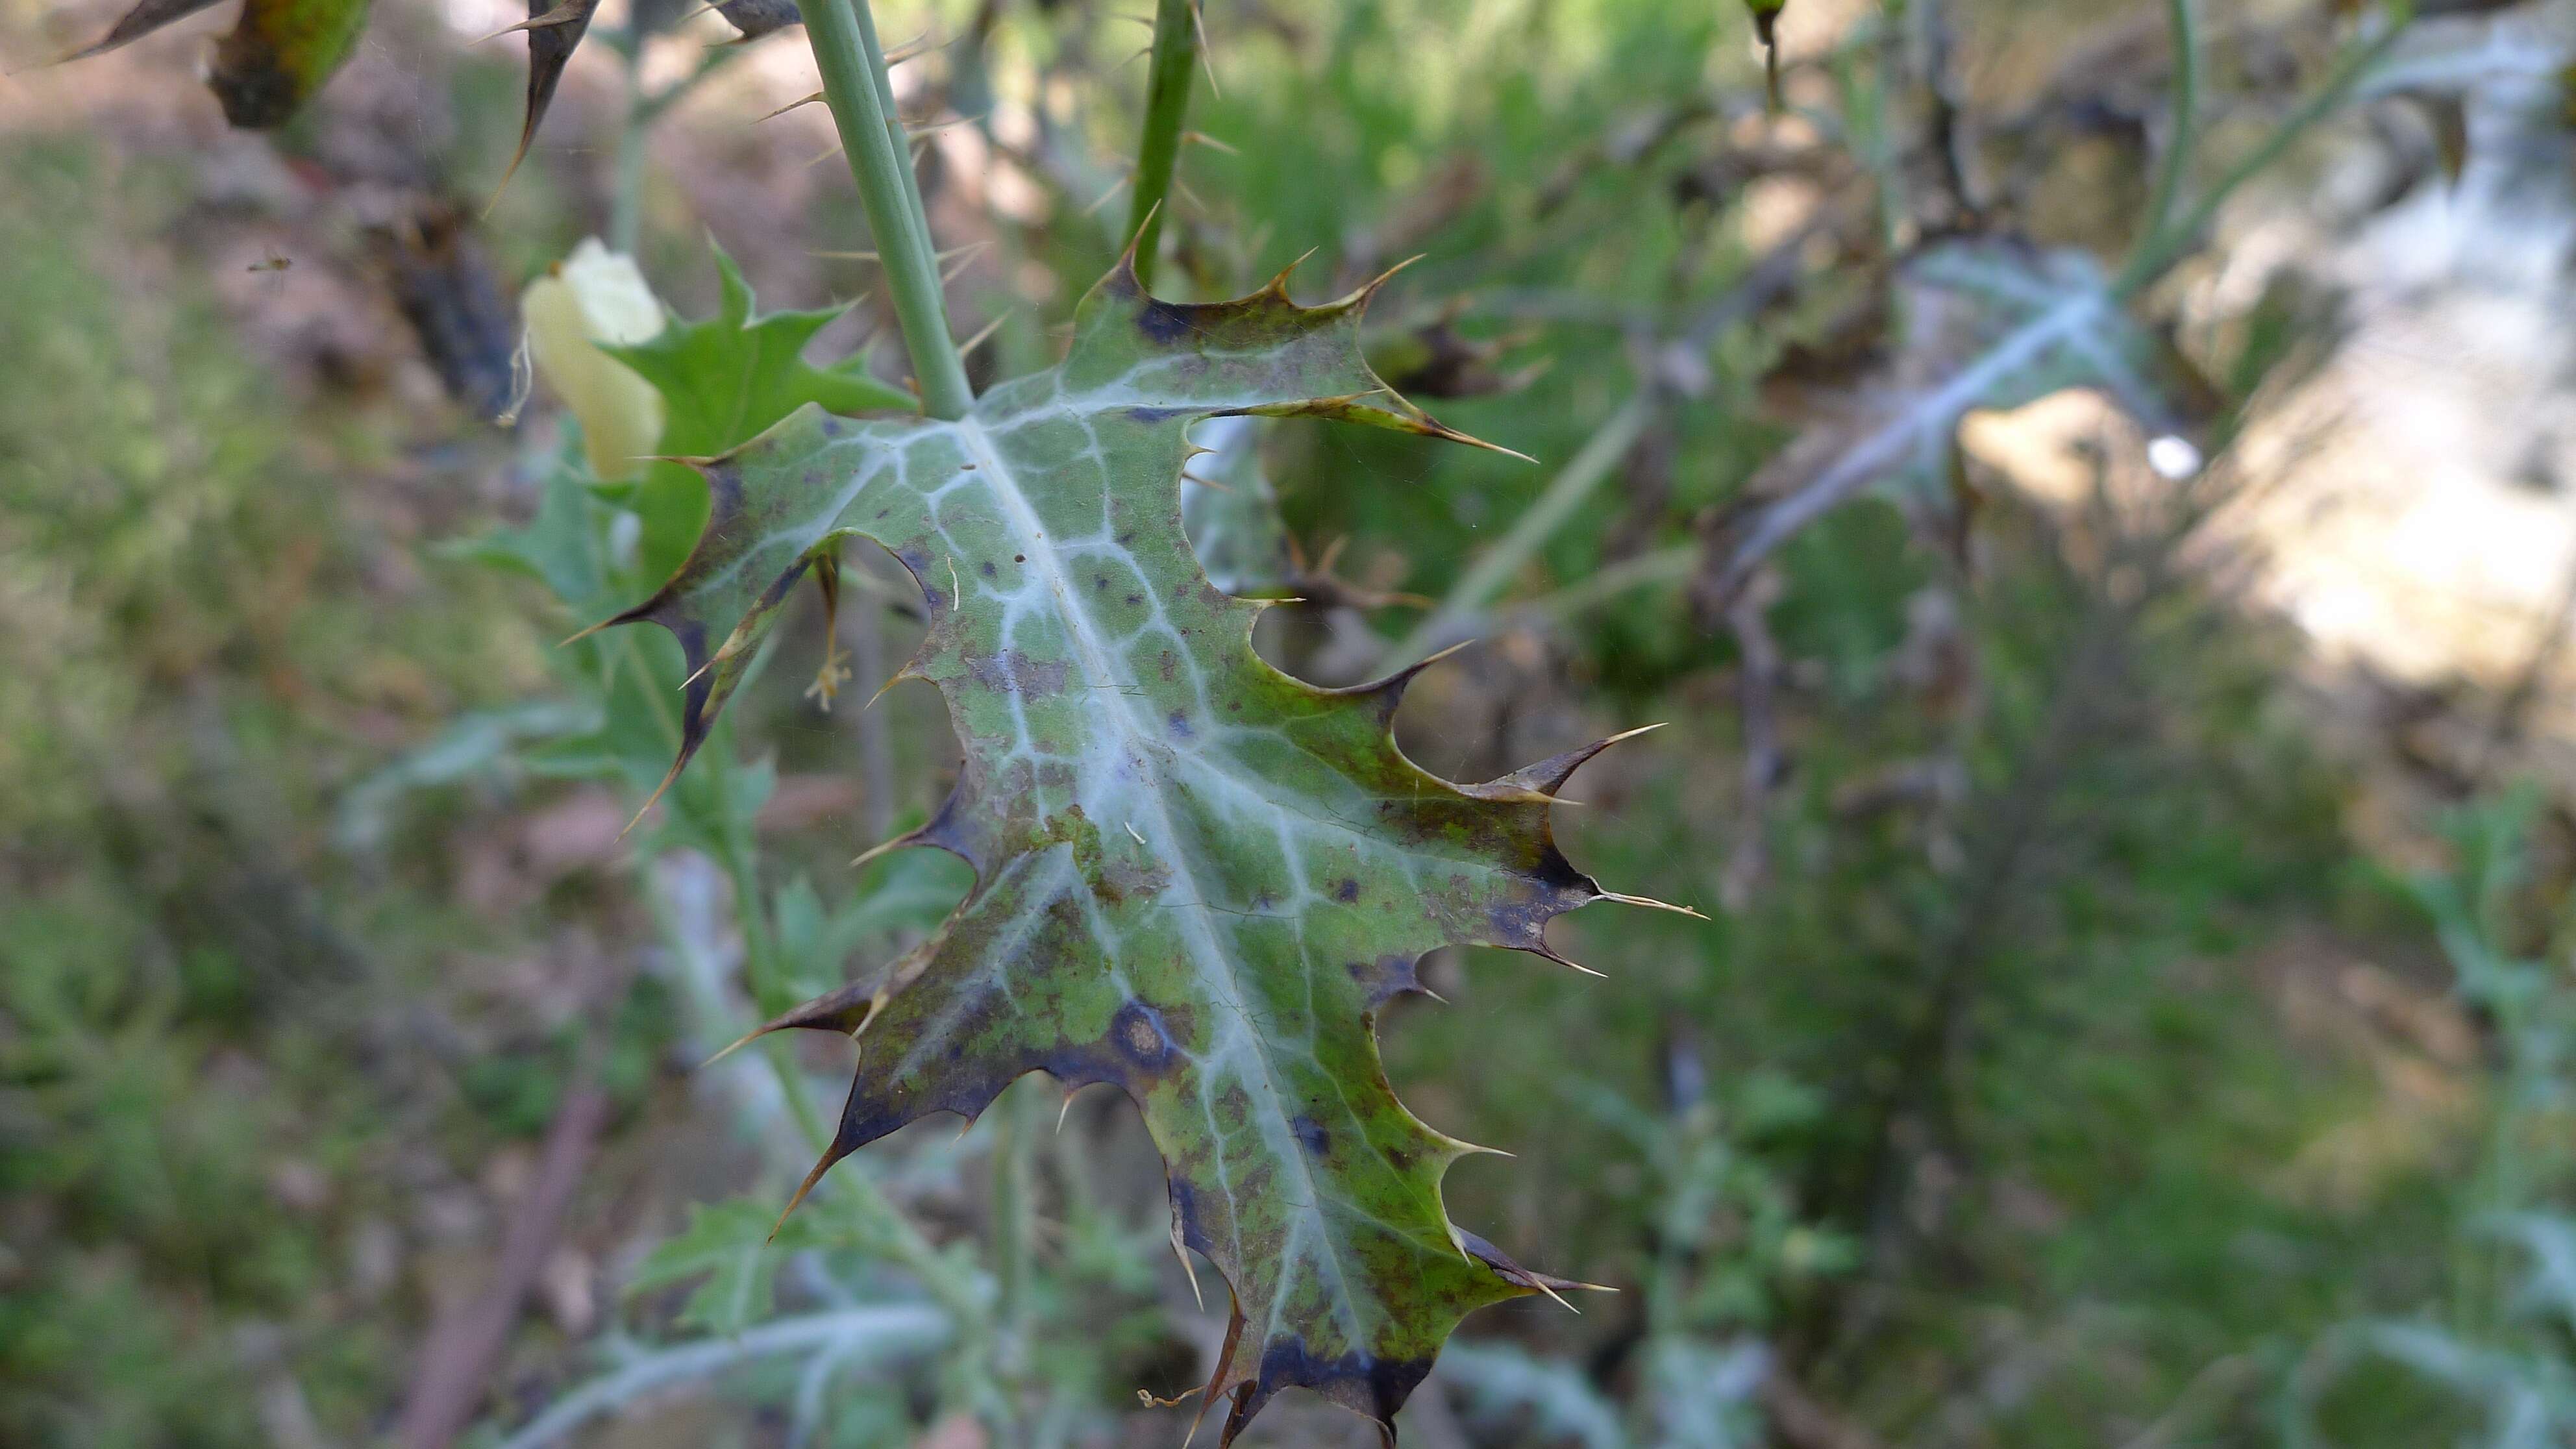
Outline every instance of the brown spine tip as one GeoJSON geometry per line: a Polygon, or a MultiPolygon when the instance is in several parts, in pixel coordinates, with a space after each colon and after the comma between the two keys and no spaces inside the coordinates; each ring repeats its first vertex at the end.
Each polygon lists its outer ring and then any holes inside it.
{"type": "Polygon", "coordinates": [[[867,849],[850,861],[849,868],[854,870],[859,869],[878,858],[894,851],[927,843],[920,829],[904,832],[867,849]]]}
{"type": "Polygon", "coordinates": [[[659,783],[619,833],[620,841],[635,829],[676,780],[685,768],[691,756],[685,751],[673,764],[659,783]]]}
{"type": "Polygon", "coordinates": [[[1418,253],[1395,264],[1363,283],[1347,296],[1330,304],[1327,310],[1349,310],[1362,314],[1374,298],[1396,275],[1423,259],[1426,254],[1418,253]]]}
{"type": "Polygon", "coordinates": [[[1276,298],[1282,300],[1289,300],[1288,282],[1293,273],[1316,253],[1316,248],[1310,247],[1282,268],[1256,295],[1276,298]]]}
{"type": "MultiPolygon", "coordinates": [[[[1200,1408],[1185,1436],[1182,1449],[1189,1449],[1231,1372],[1246,1324],[1239,1302],[1229,1284],[1229,1321],[1211,1377],[1201,1393],[1200,1408]]],[[[1220,1445],[1229,1444],[1240,1428],[1241,1406],[1239,1400],[1224,1429],[1220,1445]]]]}
{"type": "Polygon", "coordinates": [[[1598,979],[1608,979],[1605,973],[1586,967],[1556,951],[1552,946],[1542,943],[1518,948],[1539,956],[1586,976],[1598,979]]]}
{"type": "Polygon", "coordinates": [[[1112,281],[1123,283],[1126,289],[1139,296],[1148,296],[1136,272],[1136,262],[1142,240],[1147,233],[1152,230],[1162,204],[1158,199],[1147,210],[1134,229],[1104,285],[1112,281]]]}
{"type": "Polygon", "coordinates": [[[1475,437],[1434,422],[1431,435],[1441,439],[1496,453],[1534,465],[1539,461],[1531,455],[1475,437]]]}
{"type": "Polygon", "coordinates": [[[829,1170],[850,1152],[837,1141],[828,1147],[794,1192],[774,1224],[767,1241],[774,1242],[789,1217],[829,1170]]]}
{"type": "Polygon", "coordinates": [[[750,1033],[746,1040],[782,1030],[793,1029],[827,1030],[843,1036],[855,1036],[875,1010],[877,998],[874,988],[864,985],[852,985],[814,999],[780,1014],[750,1033]]]}
{"type": "Polygon", "coordinates": [[[1623,732],[1533,764],[1493,782],[1487,789],[1521,789],[1552,798],[1579,767],[1613,745],[1663,727],[1658,723],[1623,732]]]}
{"type": "Polygon", "coordinates": [[[1441,649],[1416,662],[1398,669],[1377,680],[1333,692],[1350,698],[1375,700],[1385,721],[1391,721],[1412,681],[1424,671],[1469,647],[1477,641],[1471,639],[1457,642],[1441,649]]]}
{"type": "Polygon", "coordinates": [[[1673,913],[1704,921],[1710,919],[1697,909],[1662,901],[1649,897],[1605,890],[1594,898],[1612,902],[1673,913]]]}

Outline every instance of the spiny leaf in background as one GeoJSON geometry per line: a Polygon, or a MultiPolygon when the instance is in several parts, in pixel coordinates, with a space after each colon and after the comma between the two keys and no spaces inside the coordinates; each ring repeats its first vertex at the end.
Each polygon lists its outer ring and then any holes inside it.
{"type": "Polygon", "coordinates": [[[237,27],[217,43],[207,79],[230,125],[247,129],[271,129],[287,122],[352,53],[366,22],[369,0],[246,0],[237,27]]]}
{"type": "Polygon", "coordinates": [[[747,42],[784,28],[802,23],[802,15],[795,0],[718,0],[712,7],[740,32],[739,40],[747,42]]]}
{"type": "MultiPolygon", "coordinates": [[[[244,129],[268,129],[283,124],[322,86],[351,53],[367,19],[369,0],[246,0],[235,29],[217,42],[206,79],[230,124],[244,129]]],[[[121,46],[208,7],[215,0],[144,0],[119,19],[102,39],[63,58],[67,61],[87,58],[121,46]]]]}
{"type": "Polygon", "coordinates": [[[693,1205],[686,1229],[660,1243],[637,1267],[626,1289],[630,1296],[703,1276],[677,1316],[680,1323],[716,1335],[731,1336],[772,1314],[776,1272],[789,1251],[820,1245],[822,1239],[814,1225],[800,1220],[778,1228],[768,1210],[747,1199],[737,1198],[717,1203],[693,1205]]]}
{"type": "MultiPolygon", "coordinates": [[[[218,42],[207,80],[231,125],[247,129],[271,129],[292,118],[349,56],[365,26],[371,0],[246,0],[237,28],[218,42]]],[[[528,32],[530,66],[522,134],[502,181],[504,186],[526,156],[571,56],[584,37],[600,0],[529,0],[529,18],[498,33],[528,32]]],[[[67,61],[89,58],[141,38],[212,5],[217,0],[140,0],[98,41],[62,57],[67,61]]],[[[753,40],[800,20],[793,0],[729,0],[715,7],[740,31],[739,41],[753,40]]]]}
{"type": "Polygon", "coordinates": [[[585,35],[600,0],[565,0],[562,4],[549,6],[546,0],[528,0],[529,19],[502,31],[523,30],[528,34],[529,65],[522,133],[512,158],[503,175],[501,184],[504,188],[526,156],[570,58],[585,35]]]}
{"type": "Polygon", "coordinates": [[[1228,1397],[1228,1442],[1279,1388],[1307,1386],[1387,1427],[1459,1319],[1477,1306],[1572,1285],[1531,1273],[1446,1219],[1440,1185],[1450,1162],[1477,1149],[1418,1122],[1396,1098],[1379,1061],[1373,1021],[1388,999],[1418,989],[1417,959],[1443,944],[1481,944],[1555,956],[1543,934],[1550,917],[1608,895],[1564,860],[1549,831],[1554,793],[1606,740],[1483,785],[1459,786],[1422,772],[1396,750],[1389,725],[1411,671],[1356,690],[1322,690],[1281,673],[1250,648],[1258,605],[1211,588],[1182,530],[1177,489],[1196,424],[1230,415],[1317,416],[1457,439],[1370,374],[1358,348],[1358,318],[1375,285],[1322,308],[1295,305],[1281,280],[1237,302],[1183,306],[1149,298],[1125,261],[1082,301],[1066,361],[988,392],[962,420],[847,421],[812,406],[707,469],[717,510],[692,557],[657,594],[610,622],[653,621],[680,638],[690,669],[679,776],[798,579],[859,535],[888,548],[922,586],[932,621],[927,641],[899,675],[938,684],[965,752],[959,784],[933,820],[888,845],[938,845],[975,867],[976,885],[935,937],[878,972],[769,1023],[858,1035],[864,1058],[833,1141],[798,1195],[844,1155],[932,1111],[975,1116],[1017,1076],[1044,1069],[1067,1087],[1111,1081],[1135,1099],[1167,1165],[1175,1239],[1215,1262],[1232,1292],[1232,1328],[1200,1412],[1228,1397]]]}
{"type": "Polygon", "coordinates": [[[2089,256],[2073,250],[2039,251],[2017,242],[1983,239],[1937,244],[1904,263],[1896,277],[1900,342],[1885,372],[1818,406],[1830,416],[1794,442],[1747,484],[1743,498],[1712,530],[1701,607],[1721,612],[1767,556],[1817,517],[1873,487],[1949,529],[1956,524],[1957,430],[1971,409],[2010,409],[2074,386],[2103,388],[2155,436],[2149,462],[2170,479],[2199,469],[2203,445],[2195,436],[2218,410],[2216,391],[2161,337],[2132,319],[2089,256]]]}

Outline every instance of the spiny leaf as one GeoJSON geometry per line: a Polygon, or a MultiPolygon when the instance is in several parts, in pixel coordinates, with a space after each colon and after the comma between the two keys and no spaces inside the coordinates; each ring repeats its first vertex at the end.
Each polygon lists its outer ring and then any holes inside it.
{"type": "MultiPolygon", "coordinates": [[[[245,129],[273,128],[292,117],[346,59],[365,25],[369,0],[247,0],[234,30],[218,41],[207,79],[230,124],[245,129]]],[[[100,40],[63,58],[68,61],[95,56],[142,37],[212,5],[216,0],[143,0],[120,18],[100,40]]]]}
{"type": "Polygon", "coordinates": [[[1781,98],[1778,56],[1777,23],[1787,4],[1787,0],[1744,0],[1759,39],[1765,49],[1766,98],[1769,109],[1776,114],[1781,107],[1781,98]]]}
{"type": "MultiPolygon", "coordinates": [[[[799,407],[820,399],[852,409],[912,404],[909,395],[865,376],[859,356],[819,369],[801,361],[801,350],[837,310],[760,315],[738,269],[718,250],[722,303],[714,317],[694,322],[665,314],[664,329],[644,344],[615,349],[618,360],[667,390],[655,451],[662,456],[720,454],[757,435],[799,407]]],[[[549,473],[537,515],[526,527],[501,530],[456,551],[529,572],[543,579],[580,617],[596,617],[620,595],[608,560],[601,557],[593,515],[605,497],[623,503],[643,524],[635,563],[645,578],[666,574],[684,556],[708,512],[704,483],[687,467],[657,463],[632,485],[585,484],[578,440],[567,444],[566,462],[549,473]]],[[[593,638],[575,648],[610,681],[611,705],[598,727],[559,739],[530,758],[531,767],[567,777],[622,779],[641,795],[659,782],[673,736],[667,724],[681,674],[634,658],[633,642],[593,638]],[[606,661],[611,651],[626,658],[616,667],[606,661]]],[[[748,821],[768,791],[766,765],[729,771],[730,790],[681,791],[663,829],[670,844],[691,843],[730,822],[748,821]]]]}
{"type": "MultiPolygon", "coordinates": [[[[695,323],[673,317],[661,333],[644,343],[604,349],[660,391],[666,407],[658,452],[665,459],[710,457],[737,446],[808,403],[841,414],[917,409],[916,398],[865,373],[863,355],[821,369],[802,361],[802,351],[819,331],[847,311],[847,307],[756,314],[751,291],[729,254],[713,247],[721,287],[717,315],[695,323]]],[[[643,524],[642,554],[654,574],[670,569],[696,539],[706,518],[705,485],[686,465],[659,461],[648,469],[635,495],[627,500],[643,524]]]]}
{"type": "Polygon", "coordinates": [[[1971,409],[2016,407],[2070,387],[2100,387],[2157,433],[2188,434],[2216,410],[2213,392],[2165,340],[2133,321],[2089,257],[2069,250],[2043,252],[2003,240],[1949,242],[1908,260],[1898,278],[1904,313],[1902,345],[1886,375],[1872,381],[1838,425],[1814,428],[1747,485],[1747,500],[1712,538],[1711,575],[1702,603],[1722,609],[1767,555],[1822,514],[1873,486],[1939,510],[1951,491],[1959,421],[1971,409]]]}
{"type": "Polygon", "coordinates": [[[570,58],[582,39],[600,0],[567,0],[551,6],[547,0],[528,0],[529,20],[510,28],[525,30],[528,36],[529,66],[522,134],[501,183],[504,187],[526,156],[570,58]]]}
{"type": "Polygon", "coordinates": [[[1207,1401],[1228,1397],[1227,1441],[1281,1388],[1302,1385],[1387,1425],[1462,1315],[1483,1304],[1573,1286],[1529,1272],[1446,1219],[1440,1186],[1449,1162],[1476,1149],[1429,1128],[1398,1102],[1379,1061],[1373,1021],[1389,998],[1418,989],[1416,961],[1444,943],[1483,944],[1549,955],[1545,922],[1603,894],[1555,848],[1548,817],[1555,791],[1605,740],[1484,785],[1452,785],[1403,758],[1388,727],[1409,673],[1354,690],[1321,690],[1281,673],[1249,646],[1258,606],[1210,587],[1182,531],[1177,489],[1195,423],[1233,415],[1303,415],[1457,437],[1383,387],[1361,359],[1356,329],[1370,289],[1317,309],[1293,304],[1281,283],[1229,304],[1179,305],[1148,298],[1125,263],[1083,300],[1065,362],[987,393],[963,419],[850,421],[810,406],[739,451],[707,464],[715,516],[671,582],[618,620],[652,620],[678,636],[695,676],[686,694],[685,767],[794,583],[854,534],[888,547],[924,590],[932,628],[903,675],[937,683],[966,754],[956,789],[930,822],[899,840],[951,850],[975,868],[975,887],[933,938],[886,969],[769,1023],[856,1034],[863,1059],[833,1142],[805,1186],[858,1147],[932,1111],[976,1115],[1016,1076],[1043,1069],[1068,1086],[1112,1081],[1134,1098],[1167,1163],[1176,1237],[1214,1262],[1230,1285],[1234,1319],[1207,1401]]]}
{"type": "Polygon", "coordinates": [[[367,20],[368,0],[247,0],[236,28],[217,43],[207,79],[230,125],[247,129],[269,129],[287,122],[351,54],[367,20]]]}
{"type": "Polygon", "coordinates": [[[627,1290],[633,1294],[704,1276],[681,1310],[679,1322],[718,1335],[734,1335],[771,1314],[776,1269],[789,1253],[818,1242],[809,1223],[789,1223],[772,1239],[773,1217],[758,1204],[739,1198],[718,1203],[693,1205],[686,1229],[659,1244],[637,1268],[627,1290]]]}
{"type": "Polygon", "coordinates": [[[713,7],[740,32],[739,41],[748,42],[789,26],[802,24],[802,15],[795,0],[718,0],[713,7]]]}
{"type": "Polygon", "coordinates": [[[142,0],[114,24],[100,40],[62,57],[66,61],[84,59],[112,50],[217,3],[217,0],[142,0]]]}

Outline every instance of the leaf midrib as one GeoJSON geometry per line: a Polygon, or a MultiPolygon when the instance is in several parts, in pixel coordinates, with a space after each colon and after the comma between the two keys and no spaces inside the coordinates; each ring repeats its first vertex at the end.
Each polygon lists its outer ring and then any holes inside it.
{"type": "MultiPolygon", "coordinates": [[[[1264,1101],[1271,1119],[1263,1131],[1275,1157],[1290,1162],[1306,1191],[1306,1212],[1317,1220],[1314,1232],[1331,1272],[1337,1304],[1354,1348],[1366,1351],[1365,1333],[1334,1236],[1327,1223],[1314,1174],[1290,1126],[1265,1039],[1255,1027],[1234,979],[1231,959],[1193,903],[1207,900],[1162,797],[1160,773],[1138,792],[1146,798],[1153,844],[1191,900],[1179,906],[1185,933],[1215,970],[1200,969],[1248,1038],[1261,1068],[1264,1101]]],[[[1137,685],[1112,663],[1114,656],[1068,582],[1060,557],[1045,538],[1038,517],[1011,468],[978,417],[971,415],[951,425],[962,446],[991,485],[1019,550],[1038,568],[1043,585],[1052,593],[1088,680],[1108,684],[1114,733],[1138,759],[1152,760],[1166,751],[1135,716],[1129,690],[1137,685]]],[[[1241,1216],[1230,1201],[1228,1213],[1238,1267],[1250,1266],[1241,1246],[1241,1216]]],[[[1223,1176],[1224,1137],[1205,1101],[1202,1073],[1202,1108],[1211,1118],[1210,1140],[1223,1176]]],[[[1276,1330],[1285,1292],[1274,1293],[1265,1338],[1276,1330]]],[[[1281,1262],[1293,1262],[1289,1243],[1282,1243],[1281,1262]]]]}

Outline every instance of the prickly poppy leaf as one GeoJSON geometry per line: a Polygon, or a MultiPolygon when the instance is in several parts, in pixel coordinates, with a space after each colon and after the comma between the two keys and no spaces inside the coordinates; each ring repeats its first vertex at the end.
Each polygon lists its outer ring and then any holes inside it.
{"type": "Polygon", "coordinates": [[[511,28],[527,31],[529,39],[529,69],[522,134],[513,157],[503,176],[503,186],[524,160],[570,58],[584,36],[600,0],[570,0],[550,5],[548,0],[528,0],[529,19],[511,28]]]}
{"type": "Polygon", "coordinates": [[[83,59],[112,50],[217,3],[217,0],[142,0],[114,24],[100,40],[62,57],[66,61],[83,59]]]}
{"type": "MultiPolygon", "coordinates": [[[[270,129],[290,119],[348,57],[365,26],[369,0],[247,0],[234,29],[217,43],[207,80],[230,124],[245,129],[270,129]]],[[[65,60],[82,59],[112,50],[210,6],[216,0],[143,0],[119,19],[100,40],[71,54],[65,60]]]]}
{"type": "Polygon", "coordinates": [[[313,96],[352,52],[367,20],[368,0],[247,0],[236,28],[217,43],[207,79],[230,125],[246,129],[268,129],[284,124],[313,96]]]}
{"type": "Polygon", "coordinates": [[[714,8],[740,32],[738,39],[746,42],[803,22],[796,0],[717,0],[714,8]]]}
{"type": "MultiPolygon", "coordinates": [[[[695,322],[671,316],[650,343],[616,349],[618,358],[667,391],[656,452],[669,456],[723,453],[819,397],[841,407],[912,406],[910,395],[864,376],[858,357],[820,369],[801,362],[800,349],[835,312],[760,314],[730,259],[718,254],[723,299],[715,316],[695,322]]],[[[571,440],[547,479],[537,513],[525,527],[503,529],[452,551],[541,578],[577,617],[593,618],[632,593],[633,578],[665,576],[687,549],[707,513],[705,482],[685,466],[647,472],[636,484],[603,487],[587,482],[579,440],[571,440]],[[602,558],[594,513],[613,498],[641,515],[645,526],[632,566],[602,558]],[[687,529],[657,565],[652,554],[653,537],[687,529]]],[[[673,742],[669,721],[683,671],[676,654],[652,639],[593,637],[564,650],[566,664],[608,682],[609,708],[595,727],[561,736],[525,758],[530,768],[558,776],[619,779],[640,796],[661,781],[673,742]]],[[[766,790],[761,767],[683,783],[660,830],[666,845],[693,844],[753,813],[766,790]],[[731,780],[730,796],[711,782],[731,780]]]]}
{"type": "Polygon", "coordinates": [[[1447,1165],[1473,1148],[1422,1124],[1396,1098],[1380,1063],[1373,1021],[1435,946],[1466,942],[1547,954],[1545,922],[1604,894],[1556,849],[1548,820],[1553,794],[1598,743],[1484,785],[1453,785],[1408,762],[1388,730],[1406,676],[1346,691],[1310,687],[1258,658],[1249,636],[1260,607],[1211,588],[1182,530],[1177,487],[1198,423],[1241,414],[1331,418],[1455,438],[1368,372],[1356,334],[1368,290],[1322,308],[1293,304],[1281,283],[1236,302],[1182,306],[1149,298],[1123,263],[1081,303],[1064,363],[989,391],[963,419],[847,420],[810,407],[708,468],[716,510],[694,553],[658,594],[618,618],[658,622],[680,639],[695,676],[684,701],[694,750],[794,583],[856,534],[886,546],[922,587],[932,627],[902,676],[937,684],[965,754],[957,787],[937,815],[898,843],[943,847],[974,867],[974,887],[934,937],[876,974],[769,1023],[855,1034],[861,1063],[833,1142],[805,1186],[857,1148],[933,1111],[974,1116],[1018,1075],[1044,1070],[1065,1086],[1114,1082],[1135,1101],[1167,1164],[1175,1238],[1212,1260],[1232,1290],[1233,1331],[1205,1402],[1228,1398],[1227,1441],[1282,1387],[1307,1387],[1387,1426],[1460,1318],[1478,1306],[1558,1287],[1448,1222],[1440,1196],[1447,1165]]]}
{"type": "MultiPolygon", "coordinates": [[[[819,331],[848,308],[755,314],[753,294],[730,256],[719,247],[713,250],[721,284],[717,315],[692,324],[673,317],[661,333],[642,343],[601,349],[646,379],[664,398],[664,422],[657,453],[664,459],[711,457],[739,445],[808,403],[842,414],[918,409],[913,395],[867,375],[861,355],[822,369],[803,362],[801,353],[819,331]]],[[[660,461],[649,468],[634,495],[625,500],[643,523],[641,557],[648,576],[667,575],[695,542],[707,518],[706,485],[687,465],[660,461]]]]}
{"type": "Polygon", "coordinates": [[[1768,107],[1776,113],[1781,105],[1777,28],[1779,17],[1786,7],[1788,0],[1744,0],[1759,39],[1765,50],[1766,90],[1768,107]]]}
{"type": "Polygon", "coordinates": [[[1734,597],[1765,557],[1816,518],[1869,489],[1934,517],[1934,533],[1951,529],[1959,422],[1972,409],[2010,409],[2075,386],[2101,389],[2152,431],[2195,442],[2180,453],[2196,461],[2198,434],[2219,408],[2214,388],[2161,336],[2132,319],[2089,256],[2072,250],[2041,251],[2005,240],[1972,240],[1937,245],[1909,260],[1897,278],[1904,309],[1899,348],[1886,371],[1826,409],[1835,415],[1797,439],[1747,485],[1745,501],[1715,531],[1702,606],[1717,610],[1734,597]]]}

